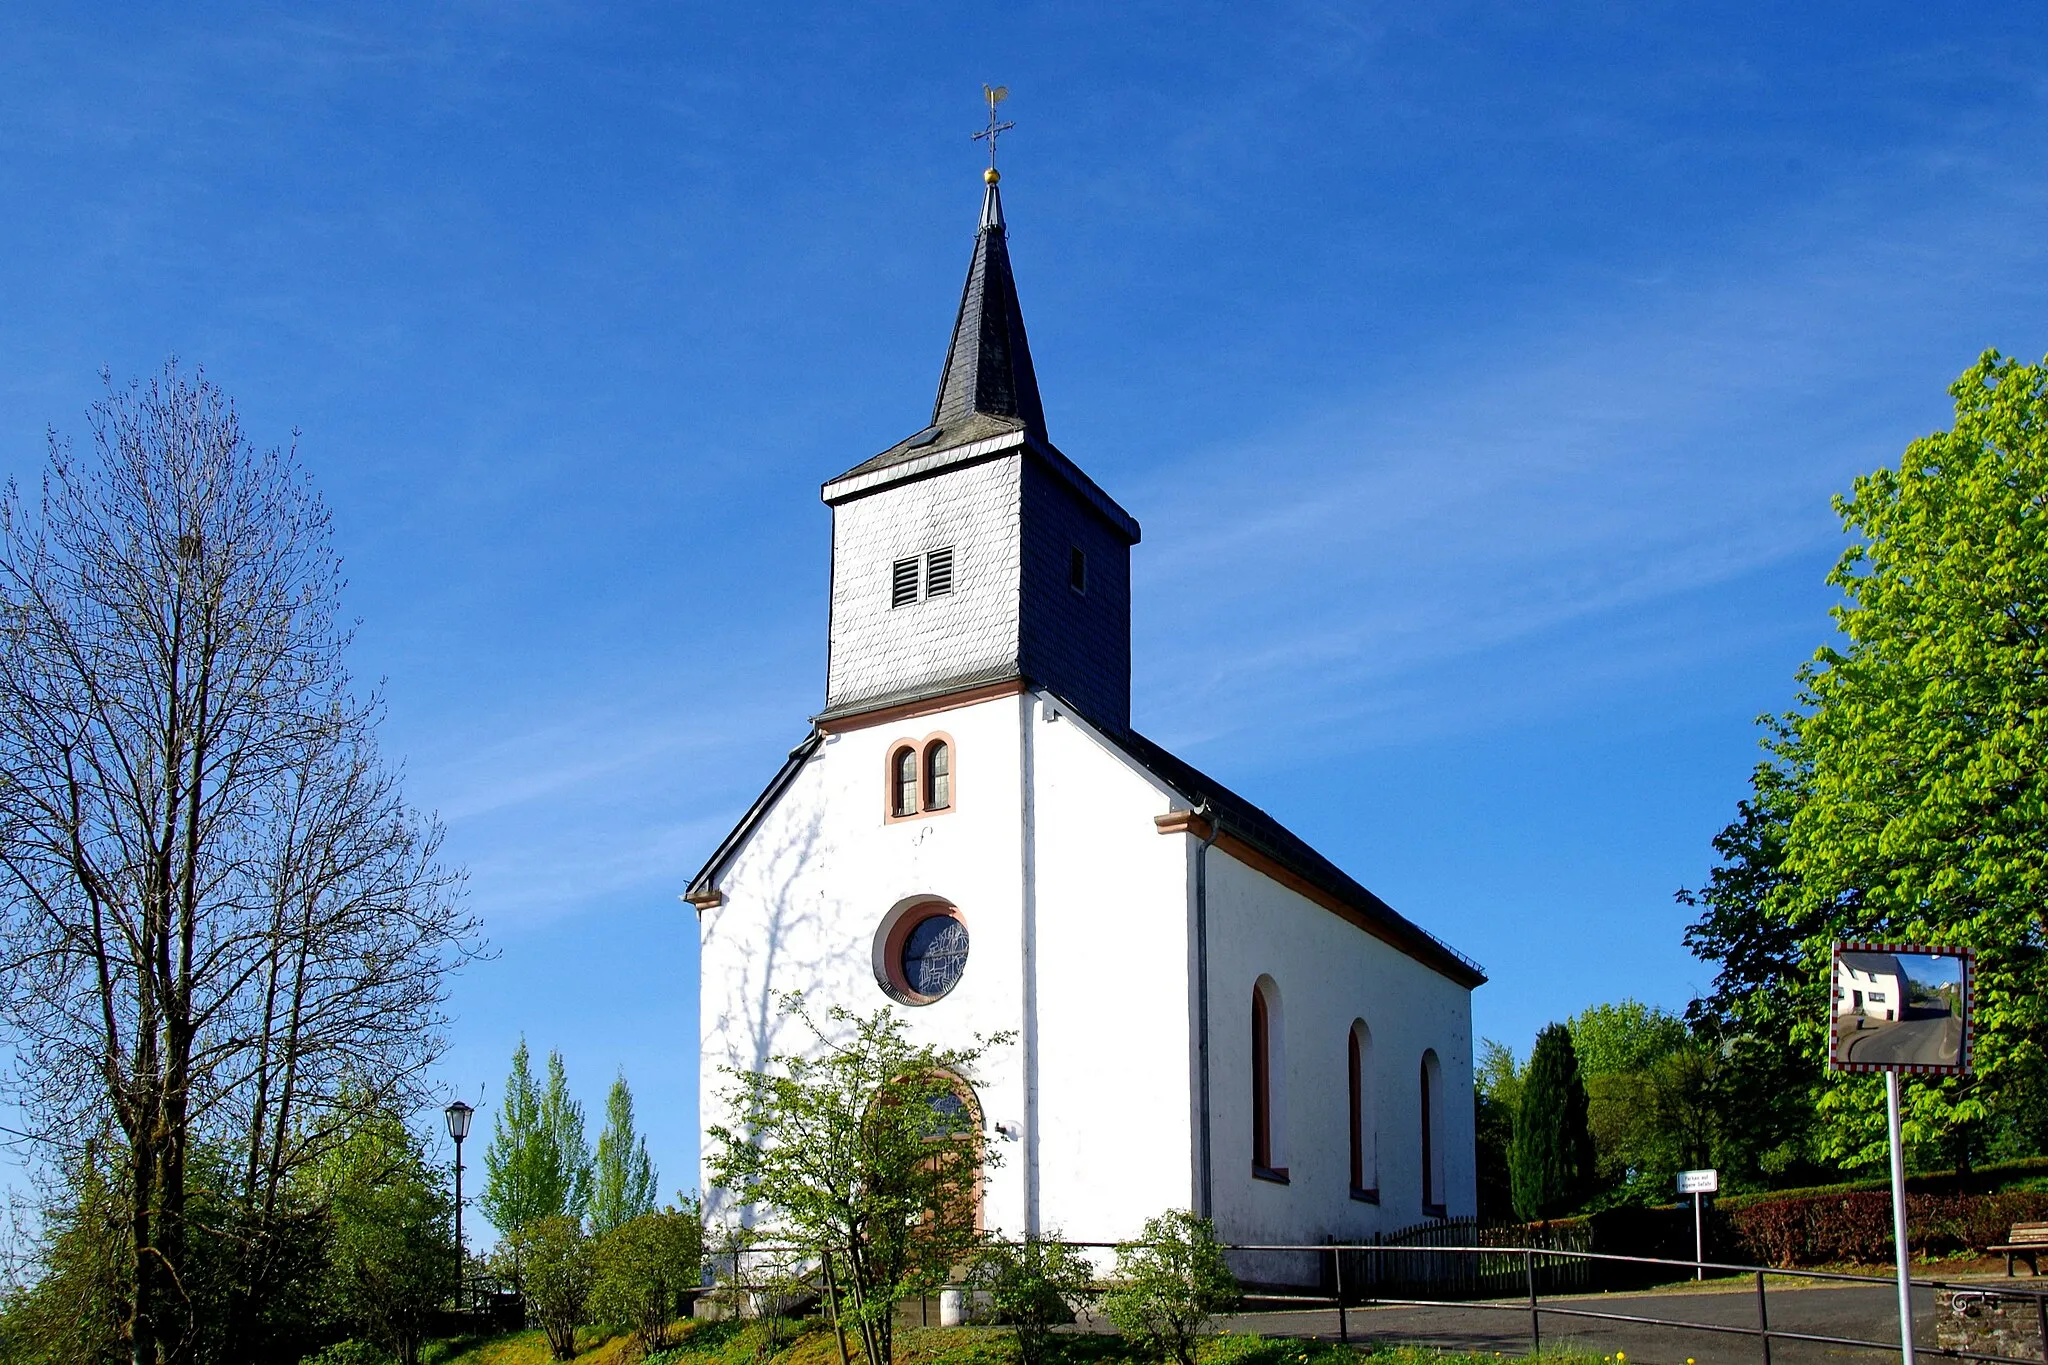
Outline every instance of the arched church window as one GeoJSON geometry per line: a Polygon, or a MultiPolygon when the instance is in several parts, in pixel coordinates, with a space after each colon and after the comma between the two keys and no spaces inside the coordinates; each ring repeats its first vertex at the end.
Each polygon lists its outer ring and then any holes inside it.
{"type": "Polygon", "coordinates": [[[1432,1049],[1423,1054],[1420,1070],[1420,1104],[1423,1207],[1426,1215],[1440,1217],[1446,1214],[1443,1162],[1441,1073],[1437,1055],[1432,1049]]]}
{"type": "Polygon", "coordinates": [[[891,761],[891,785],[890,808],[892,815],[899,818],[915,815],[918,810],[918,763],[916,749],[906,745],[894,751],[891,761]]]}
{"type": "Polygon", "coordinates": [[[1253,1175],[1257,1178],[1286,1183],[1289,1174],[1282,1163],[1282,1117],[1284,1113],[1284,1042],[1278,989],[1271,977],[1260,977],[1252,992],[1251,1048],[1252,1130],[1253,1175]]]}
{"type": "Polygon", "coordinates": [[[937,1181],[926,1217],[932,1223],[945,1223],[961,1234],[982,1227],[982,1166],[980,1110],[966,1081],[949,1071],[934,1078],[943,1082],[943,1087],[929,1097],[929,1116],[925,1140],[934,1145],[930,1168],[937,1181]]]}
{"type": "Polygon", "coordinates": [[[951,747],[945,740],[932,740],[925,750],[925,771],[924,806],[925,810],[942,810],[952,805],[951,747]]]}
{"type": "Polygon", "coordinates": [[[1368,1025],[1361,1019],[1354,1021],[1348,1036],[1348,1061],[1350,1192],[1353,1199],[1371,1202],[1378,1200],[1375,1086],[1372,1065],[1372,1041],[1368,1025]]]}

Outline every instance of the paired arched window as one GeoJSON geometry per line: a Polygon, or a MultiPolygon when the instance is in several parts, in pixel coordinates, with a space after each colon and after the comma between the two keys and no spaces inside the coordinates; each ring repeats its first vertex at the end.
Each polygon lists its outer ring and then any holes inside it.
{"type": "Polygon", "coordinates": [[[1376,1086],[1373,1070],[1372,1040],[1369,1028],[1363,1020],[1354,1020],[1347,1039],[1349,1146],[1349,1181],[1351,1198],[1369,1202],[1378,1201],[1376,1086]]]}
{"type": "Polygon", "coordinates": [[[1426,1050],[1422,1057],[1419,1076],[1421,1132],[1422,1200],[1425,1214],[1440,1217],[1445,1215],[1444,1150],[1442,1131],[1443,1096],[1440,1064],[1434,1050],[1426,1050]]]}
{"type": "Polygon", "coordinates": [[[953,809],[955,785],[953,746],[949,736],[935,734],[920,741],[903,740],[890,747],[887,772],[886,818],[892,822],[953,809]]]}
{"type": "Polygon", "coordinates": [[[951,806],[951,748],[945,740],[935,739],[926,746],[924,757],[925,787],[925,809],[930,810],[944,810],[951,806]]]}
{"type": "Polygon", "coordinates": [[[891,814],[897,818],[906,818],[915,815],[918,809],[918,758],[915,748],[904,746],[895,751],[891,761],[891,814]]]}
{"type": "Polygon", "coordinates": [[[1283,1182],[1288,1180],[1284,1151],[1285,1079],[1284,1019],[1277,985],[1270,976],[1262,976],[1253,988],[1251,1022],[1252,1164],[1254,1177],[1283,1182]]]}

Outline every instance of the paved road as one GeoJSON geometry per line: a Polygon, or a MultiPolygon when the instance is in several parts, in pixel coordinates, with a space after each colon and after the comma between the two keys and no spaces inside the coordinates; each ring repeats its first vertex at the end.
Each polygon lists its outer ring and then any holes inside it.
{"type": "Polygon", "coordinates": [[[1962,1030],[1960,1019],[1952,1015],[1927,1018],[1913,1018],[1859,1032],[1843,1039],[1845,1060],[1860,1063],[1951,1064],[1960,1057],[1962,1030]]]}
{"type": "MultiPolygon", "coordinates": [[[[1652,1317],[1689,1324],[1756,1327],[1758,1306],[1753,1288],[1744,1289],[1576,1296],[1545,1300],[1541,1323],[1543,1347],[1578,1349],[1601,1355],[1625,1351],[1632,1365],[1682,1365],[1689,1357],[1701,1365],[1763,1365],[1759,1338],[1687,1327],[1616,1323],[1564,1316],[1562,1309],[1652,1317]]],[[[1768,1295],[1771,1328],[1895,1343],[1884,1351],[1772,1339],[1770,1365],[1871,1365],[1897,1357],[1896,1290],[1879,1284],[1797,1288],[1772,1285],[1768,1295]]],[[[1527,1305],[1503,1303],[1499,1306],[1352,1309],[1346,1314],[1352,1341],[1417,1343],[1449,1349],[1526,1353],[1531,1343],[1527,1305]]],[[[1232,1330],[1336,1338],[1337,1314],[1326,1310],[1247,1314],[1231,1322],[1232,1330]]],[[[1915,1345],[1932,1346],[1934,1301],[1932,1290],[1915,1290],[1915,1345]]]]}

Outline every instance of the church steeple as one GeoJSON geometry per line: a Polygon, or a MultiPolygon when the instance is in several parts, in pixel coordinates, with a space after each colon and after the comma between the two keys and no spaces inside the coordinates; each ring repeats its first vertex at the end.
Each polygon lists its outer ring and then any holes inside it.
{"type": "Polygon", "coordinates": [[[1045,438],[1045,421],[1009,257],[997,172],[992,168],[985,173],[986,185],[979,229],[930,424],[941,429],[955,427],[975,415],[1014,419],[1030,434],[1045,438]]]}
{"type": "MultiPolygon", "coordinates": [[[[822,498],[833,510],[832,604],[824,716],[837,718],[1015,683],[1041,688],[1111,734],[1127,729],[1129,711],[1129,552],[1141,533],[1135,520],[1050,441],[1011,269],[998,174],[989,166],[975,244],[929,425],[823,485],[822,498]]],[[[1009,126],[995,115],[1006,90],[989,88],[989,142],[1009,126]]]]}

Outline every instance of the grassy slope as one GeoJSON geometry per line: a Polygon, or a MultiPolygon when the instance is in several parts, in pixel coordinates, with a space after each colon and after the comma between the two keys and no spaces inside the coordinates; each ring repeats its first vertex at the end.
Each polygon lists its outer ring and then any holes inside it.
{"type": "MultiPolygon", "coordinates": [[[[647,1361],[655,1365],[840,1365],[833,1333],[813,1326],[772,1342],[760,1324],[694,1323],[684,1326],[684,1344],[647,1361]]],[[[1432,1365],[1512,1365],[1494,1354],[1457,1355],[1416,1348],[1386,1348],[1366,1356],[1332,1343],[1241,1335],[1211,1337],[1202,1344],[1201,1365],[1432,1365]]],[[[908,1328],[897,1332],[897,1365],[1019,1365],[1014,1339],[1006,1330],[981,1328],[908,1328]]],[[[538,1331],[497,1338],[445,1358],[441,1365],[551,1365],[546,1343],[538,1331]]],[[[1135,1365],[1144,1360],[1114,1335],[1062,1335],[1057,1365],[1135,1365]]],[[[642,1359],[628,1338],[604,1338],[591,1333],[576,1359],[576,1365],[633,1365],[642,1359]]],[[[1545,1353],[1542,1365],[1597,1365],[1597,1358],[1545,1353]]]]}

